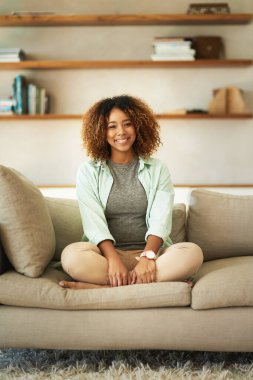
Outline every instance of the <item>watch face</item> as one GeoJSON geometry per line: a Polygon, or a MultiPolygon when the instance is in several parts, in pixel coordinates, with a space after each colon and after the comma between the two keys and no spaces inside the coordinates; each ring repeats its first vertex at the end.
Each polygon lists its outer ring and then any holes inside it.
{"type": "Polygon", "coordinates": [[[147,258],[152,259],[154,259],[156,257],[155,253],[151,251],[147,251],[146,254],[147,258]]]}

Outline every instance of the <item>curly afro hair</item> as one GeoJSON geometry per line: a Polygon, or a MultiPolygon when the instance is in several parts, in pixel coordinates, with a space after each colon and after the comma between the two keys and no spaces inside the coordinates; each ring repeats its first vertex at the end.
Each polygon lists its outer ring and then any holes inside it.
{"type": "Polygon", "coordinates": [[[148,158],[155,152],[161,144],[160,135],[159,137],[160,128],[157,122],[154,114],[150,107],[144,103],[141,99],[125,95],[124,95],[107,98],[95,103],[85,114],[83,118],[82,133],[81,132],[83,145],[88,155],[94,160],[106,161],[110,156],[110,146],[107,141],[108,118],[113,108],[117,108],[126,113],[133,124],[136,132],[136,139],[133,146],[135,153],[142,158],[148,158]]]}

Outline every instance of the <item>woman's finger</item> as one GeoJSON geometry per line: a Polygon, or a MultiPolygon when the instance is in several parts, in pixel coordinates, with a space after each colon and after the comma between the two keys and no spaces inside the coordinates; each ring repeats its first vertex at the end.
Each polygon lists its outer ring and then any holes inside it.
{"type": "Polygon", "coordinates": [[[121,276],[122,275],[117,275],[116,277],[117,285],[115,286],[122,286],[123,282],[121,276]]]}
{"type": "Polygon", "coordinates": [[[110,284],[111,286],[115,286],[115,280],[114,276],[110,276],[110,284]]]}
{"type": "Polygon", "coordinates": [[[151,273],[148,273],[146,277],[147,282],[146,280],[147,283],[151,283],[152,282],[151,279],[151,273]]]}
{"type": "Polygon", "coordinates": [[[122,278],[122,285],[125,285],[123,286],[128,285],[128,273],[127,273],[123,275],[122,278]]]}
{"type": "Polygon", "coordinates": [[[135,284],[137,279],[136,272],[134,271],[132,271],[132,277],[131,284],[135,284]]]}

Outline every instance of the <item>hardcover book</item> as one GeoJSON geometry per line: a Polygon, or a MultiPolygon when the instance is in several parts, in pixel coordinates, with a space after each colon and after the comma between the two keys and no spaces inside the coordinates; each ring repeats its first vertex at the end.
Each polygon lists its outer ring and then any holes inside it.
{"type": "Polygon", "coordinates": [[[18,115],[27,114],[28,112],[28,97],[27,84],[26,77],[22,75],[19,75],[15,77],[13,84],[13,97],[16,101],[16,105],[14,109],[15,113],[20,114],[18,115]]]}

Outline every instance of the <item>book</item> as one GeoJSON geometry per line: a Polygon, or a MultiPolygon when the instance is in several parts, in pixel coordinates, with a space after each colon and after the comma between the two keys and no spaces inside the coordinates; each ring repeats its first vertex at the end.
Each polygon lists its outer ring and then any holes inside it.
{"type": "Polygon", "coordinates": [[[190,47],[192,46],[192,42],[188,41],[163,41],[159,42],[153,42],[153,46],[169,46],[173,47],[176,46],[180,47],[181,46],[190,47]]]}
{"type": "Polygon", "coordinates": [[[16,103],[16,101],[14,99],[10,98],[8,99],[0,99],[0,107],[15,107],[16,103]]]}
{"type": "Polygon", "coordinates": [[[196,51],[192,49],[186,50],[173,50],[167,49],[169,50],[159,50],[155,51],[155,55],[160,56],[192,56],[194,57],[196,53],[196,51]]]}
{"type": "Polygon", "coordinates": [[[179,44],[181,45],[175,44],[171,44],[164,43],[160,44],[153,44],[153,47],[155,51],[187,51],[192,50],[192,49],[191,45],[179,44]]]}
{"type": "Polygon", "coordinates": [[[181,61],[179,60],[186,61],[191,61],[195,60],[194,56],[187,55],[171,56],[161,56],[153,54],[152,56],[151,54],[151,59],[154,61],[181,61]]]}
{"type": "Polygon", "coordinates": [[[13,62],[20,61],[25,59],[25,54],[23,50],[19,48],[0,48],[0,61],[3,62],[9,61],[13,62]]]}
{"type": "Polygon", "coordinates": [[[52,15],[56,13],[53,11],[14,11],[10,14],[16,16],[29,16],[29,15],[33,16],[37,16],[52,15]]]}
{"type": "Polygon", "coordinates": [[[46,93],[45,99],[45,103],[44,108],[45,106],[45,114],[49,114],[50,110],[50,96],[47,94],[46,93]]]}
{"type": "Polygon", "coordinates": [[[177,60],[195,60],[196,50],[192,48],[192,39],[188,38],[180,37],[154,37],[153,48],[154,54],[151,55],[151,59],[156,61],[177,60]]]}
{"type": "Polygon", "coordinates": [[[19,54],[19,52],[23,49],[17,48],[0,48],[0,55],[1,53],[6,54],[19,54]]]}
{"type": "Polygon", "coordinates": [[[49,107],[49,99],[45,89],[38,86],[32,83],[28,83],[27,79],[23,75],[19,75],[14,78],[13,85],[13,108],[14,112],[21,115],[24,114],[34,115],[39,114],[43,114],[48,113],[49,107]]]}
{"type": "Polygon", "coordinates": [[[154,40],[154,44],[173,44],[182,45],[180,44],[187,45],[191,45],[193,41],[192,42],[192,38],[188,37],[155,37],[154,40]]]}
{"type": "Polygon", "coordinates": [[[30,83],[28,85],[28,114],[31,115],[35,115],[36,113],[36,86],[34,84],[30,83]]]}
{"type": "Polygon", "coordinates": [[[20,58],[16,57],[0,57],[0,62],[20,62],[21,60],[20,58]]]}
{"type": "Polygon", "coordinates": [[[17,75],[14,80],[13,85],[13,99],[15,99],[16,103],[15,107],[14,109],[15,113],[22,115],[23,114],[27,114],[28,112],[28,108],[27,83],[26,77],[22,75],[17,75]]]}
{"type": "Polygon", "coordinates": [[[45,114],[46,112],[46,92],[45,88],[40,88],[40,100],[39,113],[41,114],[45,114]]]}
{"type": "Polygon", "coordinates": [[[46,92],[45,88],[41,88],[31,83],[28,86],[28,112],[30,115],[41,114],[45,114],[46,112],[46,92]]]}
{"type": "Polygon", "coordinates": [[[3,116],[10,115],[14,115],[14,113],[11,109],[11,111],[2,111],[0,108],[0,115],[3,116]]]}
{"type": "Polygon", "coordinates": [[[12,115],[14,113],[14,109],[16,104],[15,105],[15,100],[11,98],[7,99],[0,99],[0,114],[3,115],[12,115]]]}

